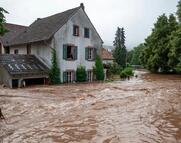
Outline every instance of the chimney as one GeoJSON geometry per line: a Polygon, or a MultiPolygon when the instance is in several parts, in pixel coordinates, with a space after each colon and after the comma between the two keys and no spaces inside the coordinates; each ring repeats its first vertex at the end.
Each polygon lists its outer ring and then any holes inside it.
{"type": "Polygon", "coordinates": [[[84,11],[85,9],[83,2],[82,4],[81,2],[80,6],[84,11]]]}

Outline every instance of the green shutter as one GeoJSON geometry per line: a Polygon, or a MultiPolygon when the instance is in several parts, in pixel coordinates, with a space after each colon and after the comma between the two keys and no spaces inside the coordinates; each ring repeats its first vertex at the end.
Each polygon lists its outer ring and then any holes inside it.
{"type": "Polygon", "coordinates": [[[88,60],[88,48],[85,48],[85,60],[88,60]]]}
{"type": "Polygon", "coordinates": [[[96,59],[97,53],[97,48],[94,48],[94,61],[96,59]]]}
{"type": "Polygon", "coordinates": [[[63,59],[66,60],[67,58],[67,45],[63,45],[63,59]]]}
{"type": "Polygon", "coordinates": [[[67,72],[63,72],[63,83],[67,83],[67,72]]]}
{"type": "Polygon", "coordinates": [[[78,47],[74,47],[74,60],[77,60],[78,52],[78,47]]]}

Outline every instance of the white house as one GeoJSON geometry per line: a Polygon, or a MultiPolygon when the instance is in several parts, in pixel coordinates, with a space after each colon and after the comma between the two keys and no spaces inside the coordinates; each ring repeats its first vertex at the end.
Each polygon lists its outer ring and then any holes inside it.
{"type": "Polygon", "coordinates": [[[75,72],[78,66],[81,65],[85,66],[87,73],[87,78],[90,82],[93,78],[93,67],[95,63],[95,57],[96,53],[100,54],[100,50],[102,47],[103,41],[90,20],[85,11],[83,3],[80,6],[54,15],[43,18],[39,18],[33,23],[18,34],[13,39],[9,40],[1,51],[4,51],[5,54],[11,54],[34,55],[37,57],[49,67],[51,66],[51,56],[52,58],[51,50],[53,47],[56,51],[57,55],[57,60],[60,70],[61,75],[60,75],[62,82],[72,82],[76,80],[75,72]]]}

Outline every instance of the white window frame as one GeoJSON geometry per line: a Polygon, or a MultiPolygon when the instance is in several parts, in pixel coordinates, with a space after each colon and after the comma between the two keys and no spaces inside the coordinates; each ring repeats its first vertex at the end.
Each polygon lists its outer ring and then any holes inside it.
{"type": "Polygon", "coordinates": [[[94,56],[94,48],[88,48],[88,60],[93,60],[94,56]]]}

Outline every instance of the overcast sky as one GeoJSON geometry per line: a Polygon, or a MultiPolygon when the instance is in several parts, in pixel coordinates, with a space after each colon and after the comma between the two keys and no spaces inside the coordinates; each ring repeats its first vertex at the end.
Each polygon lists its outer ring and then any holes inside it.
{"type": "Polygon", "coordinates": [[[12,23],[24,25],[29,25],[38,18],[42,18],[57,13],[61,12],[65,10],[79,6],[82,1],[84,3],[86,12],[104,41],[104,44],[108,45],[112,45],[112,41],[114,40],[115,34],[117,27],[124,27],[126,32],[126,44],[129,49],[135,46],[144,41],[144,40],[149,34],[158,16],[164,13],[168,15],[171,13],[175,13],[178,0],[0,0],[0,6],[9,11],[9,14],[5,16],[7,17],[7,22],[12,23]]]}

